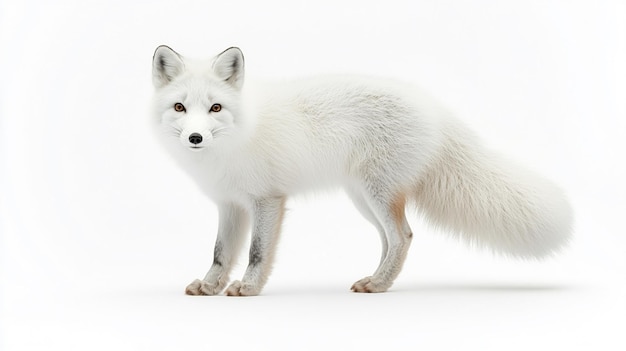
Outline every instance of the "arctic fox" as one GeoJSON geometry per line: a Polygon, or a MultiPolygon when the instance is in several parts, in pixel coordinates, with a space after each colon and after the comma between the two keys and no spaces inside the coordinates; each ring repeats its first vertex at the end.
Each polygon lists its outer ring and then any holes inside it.
{"type": "Polygon", "coordinates": [[[571,208],[562,191],[552,183],[503,159],[483,146],[471,132],[445,110],[409,85],[389,80],[355,76],[328,76],[278,83],[258,88],[244,86],[244,56],[238,47],[229,48],[211,60],[192,60],[185,58],[166,46],[159,46],[153,55],[154,121],[167,149],[219,208],[219,221],[213,263],[203,280],[194,280],[186,289],[188,295],[216,295],[225,289],[226,296],[259,295],[270,273],[287,197],[301,192],[336,186],[344,188],[358,210],[379,232],[382,244],[382,256],[378,267],[373,274],[354,283],[351,288],[354,292],[383,292],[389,289],[402,268],[413,233],[405,217],[405,207],[410,204],[430,223],[476,246],[485,246],[498,253],[525,258],[549,256],[569,241],[572,224],[571,208]],[[252,235],[247,269],[241,281],[234,281],[226,288],[231,270],[250,226],[252,235]]]}

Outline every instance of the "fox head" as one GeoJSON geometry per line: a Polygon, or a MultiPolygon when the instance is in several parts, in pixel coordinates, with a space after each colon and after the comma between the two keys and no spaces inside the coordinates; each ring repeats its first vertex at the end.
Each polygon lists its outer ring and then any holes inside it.
{"type": "Polygon", "coordinates": [[[155,111],[160,125],[167,136],[177,138],[184,148],[194,151],[201,151],[233,138],[241,133],[237,129],[246,128],[240,101],[244,78],[244,58],[240,49],[235,47],[229,48],[211,60],[202,61],[186,59],[167,46],[159,46],[154,53],[152,71],[153,84],[156,90],[155,103],[155,111]]]}

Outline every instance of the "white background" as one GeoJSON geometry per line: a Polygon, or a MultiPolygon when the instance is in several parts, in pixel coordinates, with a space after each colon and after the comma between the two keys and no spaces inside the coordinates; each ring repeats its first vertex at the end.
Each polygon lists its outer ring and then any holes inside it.
{"type": "MultiPolygon", "coordinates": [[[[275,349],[572,350],[626,350],[626,265],[624,161],[626,102],[626,5],[621,1],[323,1],[21,1],[1,0],[0,5],[0,195],[1,271],[0,350],[90,350],[275,349]],[[372,272],[378,262],[378,236],[341,193],[308,196],[290,201],[275,270],[261,297],[246,298],[184,296],[184,287],[209,269],[216,225],[216,209],[158,147],[147,126],[151,88],[151,56],[158,44],[168,44],[183,55],[208,58],[235,44],[245,53],[248,77],[292,77],[318,73],[347,72],[396,77],[420,85],[446,104],[478,132],[488,144],[553,179],[566,189],[576,211],[575,241],[560,256],[541,262],[515,261],[472,250],[411,219],[415,237],[404,270],[389,293],[360,295],[348,292],[352,282],[372,272]]],[[[242,259],[234,278],[246,267],[242,259]]]]}

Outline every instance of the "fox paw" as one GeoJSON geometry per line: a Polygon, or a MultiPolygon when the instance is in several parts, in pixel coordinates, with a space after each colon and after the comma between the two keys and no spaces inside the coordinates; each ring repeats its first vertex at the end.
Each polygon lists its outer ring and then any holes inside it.
{"type": "Polygon", "coordinates": [[[230,286],[226,289],[225,294],[228,296],[252,296],[257,295],[261,292],[256,286],[249,284],[242,283],[241,281],[233,281],[230,286]]]}
{"type": "Polygon", "coordinates": [[[185,292],[187,295],[198,296],[204,295],[207,296],[216,295],[222,290],[223,286],[219,286],[218,284],[212,284],[206,281],[197,279],[186,287],[185,292]]]}
{"type": "Polygon", "coordinates": [[[387,284],[372,277],[366,277],[354,283],[351,288],[352,292],[367,293],[372,293],[385,292],[389,288],[391,284],[387,284]]]}

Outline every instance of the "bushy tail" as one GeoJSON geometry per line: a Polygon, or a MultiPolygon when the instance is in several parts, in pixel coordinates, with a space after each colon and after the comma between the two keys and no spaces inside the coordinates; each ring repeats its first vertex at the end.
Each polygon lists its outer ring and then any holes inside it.
{"type": "Polygon", "coordinates": [[[450,131],[445,137],[445,141],[439,154],[431,163],[430,167],[415,189],[415,199],[419,210],[430,223],[456,235],[473,245],[489,248],[498,253],[525,258],[536,258],[550,255],[566,244],[571,236],[572,226],[572,210],[562,191],[552,183],[516,166],[504,161],[484,150],[470,137],[450,131]]]}

